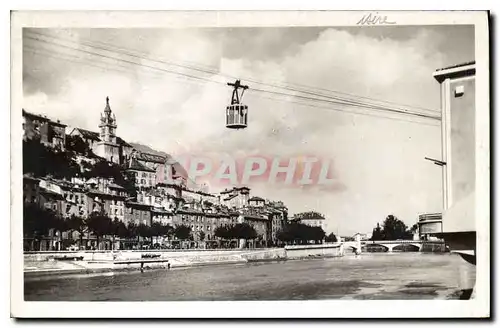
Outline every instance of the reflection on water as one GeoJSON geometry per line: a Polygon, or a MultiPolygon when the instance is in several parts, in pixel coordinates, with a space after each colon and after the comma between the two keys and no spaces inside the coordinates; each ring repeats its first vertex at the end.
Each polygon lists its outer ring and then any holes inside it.
{"type": "Polygon", "coordinates": [[[465,263],[459,256],[447,253],[443,254],[409,253],[375,254],[364,253],[360,256],[351,255],[340,258],[319,259],[202,267],[170,271],[158,270],[108,274],[71,276],[43,279],[25,280],[25,301],[150,301],[211,300],[293,300],[316,299],[443,299],[458,298],[461,276],[459,272],[465,263]]]}

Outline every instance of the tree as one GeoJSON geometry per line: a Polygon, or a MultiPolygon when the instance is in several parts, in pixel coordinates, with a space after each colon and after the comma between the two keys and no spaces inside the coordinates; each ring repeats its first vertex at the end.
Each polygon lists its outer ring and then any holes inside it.
{"type": "Polygon", "coordinates": [[[99,248],[99,243],[100,237],[113,233],[113,227],[112,229],[113,224],[112,220],[103,212],[94,212],[89,215],[87,222],[88,229],[96,236],[97,244],[99,248]]]}
{"type": "Polygon", "coordinates": [[[115,183],[125,188],[130,197],[136,198],[137,194],[137,190],[135,186],[135,178],[132,172],[129,172],[123,169],[118,165],[112,162],[101,160],[92,165],[88,171],[84,172],[84,176],[87,178],[101,178],[108,179],[112,178],[115,183]]]}
{"type": "Polygon", "coordinates": [[[36,204],[30,203],[24,203],[23,210],[23,234],[27,237],[33,238],[33,241],[40,241],[43,236],[47,236],[50,230],[57,227],[56,219],[57,221],[56,213],[51,210],[42,208],[36,204]]]}
{"type": "Polygon", "coordinates": [[[300,244],[308,243],[310,241],[319,242],[323,240],[326,234],[321,227],[311,226],[304,224],[296,222],[292,222],[279,231],[277,235],[278,239],[284,242],[291,242],[293,241],[300,244]]]}
{"type": "Polygon", "coordinates": [[[408,239],[412,239],[413,235],[413,231],[409,230],[405,223],[393,215],[388,215],[384,221],[381,229],[379,224],[377,222],[377,227],[373,231],[372,240],[387,240],[408,239]]]}
{"type": "Polygon", "coordinates": [[[330,242],[332,243],[337,242],[337,237],[332,233],[331,233],[327,236],[326,236],[325,240],[326,242],[330,242]]]}
{"type": "Polygon", "coordinates": [[[151,235],[158,238],[158,236],[162,235],[162,225],[158,222],[153,222],[151,226],[151,235]]]}
{"type": "Polygon", "coordinates": [[[373,229],[371,240],[384,240],[384,238],[381,227],[380,226],[378,222],[376,228],[373,229]]]}
{"type": "Polygon", "coordinates": [[[44,177],[50,175],[55,178],[62,179],[60,178],[70,179],[80,174],[80,167],[72,158],[71,153],[55,150],[50,148],[41,143],[39,137],[23,140],[23,173],[31,173],[36,177],[44,177]]]}
{"type": "Polygon", "coordinates": [[[200,231],[199,234],[199,240],[202,241],[205,239],[205,233],[204,231],[200,231]]]}
{"type": "Polygon", "coordinates": [[[69,219],[66,219],[62,217],[57,213],[54,218],[53,224],[54,232],[59,238],[60,242],[63,243],[64,241],[63,237],[63,233],[72,230],[71,224],[69,219]]]}
{"type": "Polygon", "coordinates": [[[183,240],[190,239],[192,236],[192,232],[190,227],[186,225],[178,225],[174,230],[174,234],[177,239],[183,240]]]}
{"type": "Polygon", "coordinates": [[[247,223],[239,223],[229,228],[229,236],[230,238],[243,239],[247,240],[249,239],[253,239],[257,238],[257,234],[255,230],[252,226],[247,223]]]}
{"type": "Polygon", "coordinates": [[[168,225],[162,225],[162,236],[166,236],[168,237],[172,236],[174,229],[171,225],[167,224],[168,225]]]}
{"type": "Polygon", "coordinates": [[[77,216],[73,214],[69,219],[69,225],[73,231],[77,231],[79,235],[79,246],[81,247],[83,243],[83,236],[87,228],[85,219],[79,216],[77,216]]]}
{"type": "Polygon", "coordinates": [[[218,226],[215,230],[214,232],[215,236],[224,239],[229,239],[230,237],[230,235],[229,230],[227,226],[218,226]]]}
{"type": "Polygon", "coordinates": [[[285,226],[285,228],[278,231],[277,235],[277,239],[285,243],[293,241],[294,238],[293,237],[289,230],[285,226]]]}
{"type": "Polygon", "coordinates": [[[114,249],[115,241],[115,237],[124,238],[128,236],[128,232],[127,228],[123,222],[117,218],[115,217],[110,226],[110,234],[112,237],[112,249],[114,249]]]}
{"type": "Polygon", "coordinates": [[[127,238],[131,237],[129,229],[125,224],[124,222],[120,221],[119,221],[115,228],[116,236],[118,236],[120,238],[127,238]]]}
{"type": "Polygon", "coordinates": [[[143,223],[140,223],[137,228],[137,232],[138,236],[142,237],[147,240],[148,238],[152,238],[153,234],[152,227],[143,223]]]}
{"type": "Polygon", "coordinates": [[[87,144],[80,136],[76,135],[66,135],[66,149],[75,153],[86,156],[87,154],[88,156],[91,151],[87,144]]]}
{"type": "Polygon", "coordinates": [[[130,222],[127,227],[128,235],[128,237],[133,238],[137,238],[137,242],[139,241],[138,226],[134,222],[130,222]]]}
{"type": "Polygon", "coordinates": [[[203,206],[206,208],[209,208],[213,206],[214,204],[208,200],[204,200],[203,202],[203,206]]]}
{"type": "Polygon", "coordinates": [[[172,232],[173,229],[172,226],[168,225],[164,225],[158,222],[154,222],[151,226],[151,235],[158,238],[158,237],[163,236],[169,236],[172,232]]]}
{"type": "Polygon", "coordinates": [[[304,212],[296,214],[295,217],[296,218],[302,220],[325,220],[325,218],[321,213],[313,211],[307,211],[309,212],[304,212]]]}

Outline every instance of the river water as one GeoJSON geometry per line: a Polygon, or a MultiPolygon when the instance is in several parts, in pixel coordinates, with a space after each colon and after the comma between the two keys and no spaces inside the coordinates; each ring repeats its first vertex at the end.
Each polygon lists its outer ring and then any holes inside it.
{"type": "Polygon", "coordinates": [[[73,275],[25,279],[25,301],[132,301],[255,300],[297,300],[320,299],[457,299],[463,277],[460,273],[466,264],[459,256],[448,253],[435,254],[417,253],[400,253],[384,254],[364,253],[360,256],[348,255],[341,258],[319,259],[209,266],[193,268],[165,270],[153,270],[99,274],[73,275]]]}

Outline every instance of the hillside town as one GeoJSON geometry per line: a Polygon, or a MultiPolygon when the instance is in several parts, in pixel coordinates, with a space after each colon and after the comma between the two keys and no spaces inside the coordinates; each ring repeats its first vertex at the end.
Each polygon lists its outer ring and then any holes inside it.
{"type": "Polygon", "coordinates": [[[111,109],[108,97],[98,123],[98,133],[78,127],[69,127],[59,121],[23,110],[23,181],[25,213],[25,250],[104,249],[130,249],[139,247],[198,248],[221,247],[221,239],[227,239],[226,247],[241,247],[237,240],[249,239],[247,247],[266,247],[279,245],[284,238],[279,238],[288,222],[298,223],[309,226],[319,233],[307,239],[322,240],[324,236],[324,217],[318,213],[289,219],[287,206],[282,202],[269,200],[251,194],[251,189],[246,186],[235,186],[217,194],[211,193],[201,186],[188,186],[189,177],[184,168],[169,155],[140,144],[128,142],[117,136],[117,119],[111,109]],[[65,227],[59,229],[50,226],[40,227],[40,219],[32,223],[26,215],[43,216],[39,209],[50,212],[61,221],[65,223],[65,227]],[[119,231],[111,233],[104,228],[91,226],[92,218],[101,218],[101,226],[103,217],[114,223],[112,228],[119,231]],[[237,225],[252,230],[247,235],[227,233],[237,225]],[[148,227],[148,233],[141,233],[141,228],[148,227]],[[130,233],[131,227],[135,227],[136,233],[130,233]],[[103,238],[110,235],[114,238],[103,238]]]}

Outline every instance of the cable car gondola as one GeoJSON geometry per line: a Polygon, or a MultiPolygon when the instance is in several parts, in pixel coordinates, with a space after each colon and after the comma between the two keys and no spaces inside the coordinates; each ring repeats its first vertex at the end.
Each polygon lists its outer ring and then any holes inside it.
{"type": "Polygon", "coordinates": [[[248,107],[240,102],[243,96],[245,90],[249,87],[241,84],[240,80],[236,80],[236,83],[227,83],[227,85],[234,87],[231,100],[231,105],[226,107],[226,127],[232,129],[243,129],[247,127],[248,111],[248,107]],[[242,89],[241,95],[238,94],[238,89],[242,89]]]}

